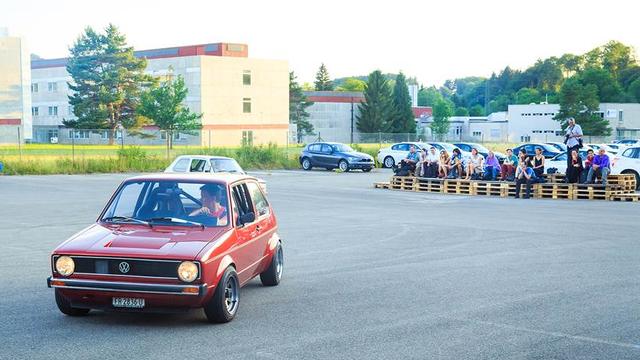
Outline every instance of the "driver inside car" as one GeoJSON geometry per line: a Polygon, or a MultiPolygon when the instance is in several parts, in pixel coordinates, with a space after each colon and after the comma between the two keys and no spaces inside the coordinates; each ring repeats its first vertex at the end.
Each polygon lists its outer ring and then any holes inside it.
{"type": "Polygon", "coordinates": [[[215,184],[206,184],[200,187],[201,197],[201,201],[202,207],[190,213],[189,216],[202,216],[210,218],[216,218],[218,226],[223,226],[227,224],[227,211],[225,198],[222,190],[220,186],[215,184]]]}

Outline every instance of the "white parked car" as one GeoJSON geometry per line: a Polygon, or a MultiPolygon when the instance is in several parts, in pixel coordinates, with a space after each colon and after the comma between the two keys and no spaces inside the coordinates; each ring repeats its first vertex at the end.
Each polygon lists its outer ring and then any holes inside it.
{"type": "Polygon", "coordinates": [[[640,146],[633,146],[622,150],[619,154],[614,157],[612,162],[611,169],[611,174],[617,175],[618,174],[631,174],[635,175],[636,179],[636,185],[639,190],[640,188],[640,146]]]}
{"type": "Polygon", "coordinates": [[[636,146],[640,146],[640,140],[634,139],[621,139],[623,140],[618,140],[614,141],[615,144],[626,147],[636,146]]]}
{"type": "MultiPolygon", "coordinates": [[[[558,173],[562,174],[566,174],[567,166],[567,152],[563,152],[550,159],[545,159],[545,174],[548,169],[555,168],[558,173]]],[[[583,166],[587,156],[587,150],[582,149],[579,151],[579,155],[583,161],[583,166]]]]}
{"type": "MultiPolygon", "coordinates": [[[[227,157],[203,155],[183,155],[178,157],[163,171],[167,173],[234,173],[246,175],[246,173],[235,159],[227,157]]],[[[264,192],[267,193],[267,185],[265,181],[261,179],[257,179],[259,184],[264,192]]]]}
{"type": "Polygon", "coordinates": [[[383,167],[390,168],[400,163],[402,159],[406,158],[410,150],[411,145],[415,146],[417,152],[421,150],[421,149],[429,146],[429,144],[417,142],[403,142],[394,144],[389,147],[385,148],[379,150],[377,156],[377,161],[383,165],[383,167]]]}
{"type": "Polygon", "coordinates": [[[619,148],[617,147],[615,148],[606,144],[586,144],[587,146],[588,147],[594,150],[594,152],[597,152],[600,148],[604,148],[607,153],[610,154],[617,154],[619,148]]]}

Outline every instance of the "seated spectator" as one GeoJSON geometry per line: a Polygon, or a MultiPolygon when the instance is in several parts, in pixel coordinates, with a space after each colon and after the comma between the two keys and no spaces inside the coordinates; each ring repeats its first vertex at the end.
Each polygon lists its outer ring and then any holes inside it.
{"type": "Polygon", "coordinates": [[[459,149],[455,148],[450,159],[447,169],[449,173],[447,177],[451,179],[456,178],[461,178],[463,175],[463,171],[462,158],[461,153],[459,149]]]}
{"type": "Polygon", "coordinates": [[[530,160],[524,148],[522,148],[519,150],[518,157],[518,164],[522,163],[520,162],[526,162],[529,166],[530,160]]]}
{"type": "Polygon", "coordinates": [[[428,178],[433,178],[437,177],[439,168],[439,157],[436,151],[436,147],[431,146],[429,150],[426,155],[424,163],[424,176],[428,178]]]}
{"type": "Polygon", "coordinates": [[[587,151],[587,155],[584,164],[584,168],[582,172],[580,182],[582,183],[586,183],[586,179],[589,171],[591,169],[594,157],[594,152],[591,148],[587,151]]]}
{"type": "Polygon", "coordinates": [[[512,149],[506,149],[506,157],[503,162],[501,169],[501,176],[502,180],[513,180],[516,169],[518,165],[518,159],[513,153],[512,149]]]}
{"type": "Polygon", "coordinates": [[[544,172],[544,168],[545,158],[542,152],[542,148],[538,147],[537,146],[535,150],[536,154],[532,160],[533,169],[536,175],[536,177],[540,178],[543,176],[544,172]]]}
{"type": "Polygon", "coordinates": [[[493,151],[489,151],[488,155],[484,164],[484,168],[485,180],[495,181],[497,177],[500,173],[500,164],[493,151]]]}
{"type": "Polygon", "coordinates": [[[571,166],[567,170],[566,179],[567,183],[576,183],[580,182],[581,174],[583,170],[583,165],[582,160],[576,150],[571,150],[571,157],[570,162],[571,166]]]}
{"type": "Polygon", "coordinates": [[[441,150],[440,153],[438,171],[438,176],[444,178],[448,177],[448,165],[450,161],[450,157],[447,151],[445,150],[441,150]]]}
{"type": "Polygon", "coordinates": [[[424,172],[425,168],[424,169],[426,159],[427,151],[424,147],[418,152],[419,156],[419,160],[416,164],[415,172],[414,175],[417,177],[422,177],[424,172]]]}
{"type": "Polygon", "coordinates": [[[483,165],[484,159],[482,155],[478,153],[477,148],[472,148],[471,155],[468,160],[466,175],[465,179],[478,179],[481,177],[483,170],[483,165]]]}
{"type": "Polygon", "coordinates": [[[419,154],[417,153],[414,145],[411,145],[410,150],[405,159],[402,159],[398,167],[394,171],[397,175],[402,176],[406,176],[413,173],[419,160],[419,154]]]}
{"type": "Polygon", "coordinates": [[[515,198],[519,197],[521,185],[526,183],[526,192],[523,198],[528,199],[530,195],[532,184],[536,182],[536,177],[535,173],[531,167],[529,167],[527,161],[521,161],[517,170],[515,176],[515,198]]]}
{"type": "Polygon", "coordinates": [[[594,176],[600,176],[602,180],[602,185],[607,186],[607,180],[610,170],[610,160],[604,148],[600,148],[598,151],[598,155],[594,156],[593,160],[592,165],[588,173],[586,183],[592,183],[592,181],[595,181],[594,176]]]}

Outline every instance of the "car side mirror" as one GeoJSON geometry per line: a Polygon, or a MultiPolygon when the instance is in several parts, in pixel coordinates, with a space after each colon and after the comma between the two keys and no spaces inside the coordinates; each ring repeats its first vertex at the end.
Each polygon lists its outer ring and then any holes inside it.
{"type": "Polygon", "coordinates": [[[238,218],[238,222],[237,220],[238,225],[244,225],[248,223],[254,222],[256,217],[255,218],[255,213],[251,212],[240,215],[238,218]]]}

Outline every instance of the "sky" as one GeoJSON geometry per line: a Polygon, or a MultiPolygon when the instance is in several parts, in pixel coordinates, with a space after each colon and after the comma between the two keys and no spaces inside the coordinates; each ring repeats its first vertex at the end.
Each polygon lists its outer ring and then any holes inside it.
{"type": "Polygon", "coordinates": [[[110,23],[116,24],[127,37],[128,43],[137,50],[216,42],[233,42],[249,44],[249,57],[288,60],[290,69],[296,73],[300,82],[312,82],[320,63],[325,63],[332,78],[367,74],[376,69],[386,72],[401,72],[416,77],[421,84],[439,86],[447,79],[469,76],[489,76],[508,65],[517,69],[525,69],[538,59],[570,53],[580,54],[611,40],[618,40],[640,51],[640,28],[637,16],[640,6],[633,1],[610,0],[606,1],[539,0],[535,1],[462,0],[436,1],[361,1],[357,0],[289,1],[246,0],[242,1],[144,0],[77,1],[63,0],[3,0],[0,12],[0,27],[8,27],[10,35],[24,37],[31,52],[45,58],[67,57],[69,48],[87,25],[100,30],[110,23]]]}

